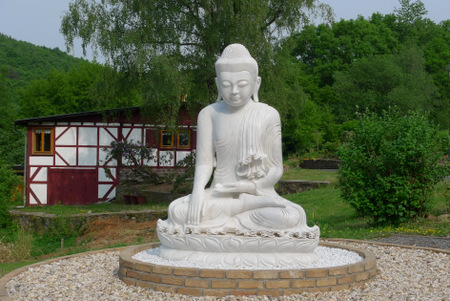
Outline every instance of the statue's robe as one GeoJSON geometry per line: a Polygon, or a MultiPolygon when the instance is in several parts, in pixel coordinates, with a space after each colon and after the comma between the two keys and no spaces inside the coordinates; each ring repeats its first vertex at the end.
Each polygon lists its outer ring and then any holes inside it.
{"type": "MultiPolygon", "coordinates": [[[[177,199],[169,205],[168,220],[158,222],[158,230],[170,234],[182,233],[233,234],[248,236],[277,237],[318,238],[320,230],[316,226],[311,228],[306,225],[306,216],[302,207],[282,198],[275,192],[274,185],[281,176],[283,171],[281,145],[281,126],[278,112],[268,105],[251,101],[251,105],[245,107],[237,119],[235,115],[228,123],[226,134],[213,132],[214,150],[217,165],[215,169],[211,188],[206,189],[206,196],[205,200],[206,212],[198,225],[186,225],[190,195],[177,199]],[[252,195],[241,193],[218,193],[213,187],[240,181],[253,181],[256,186],[256,193],[252,195]],[[263,207],[255,209],[239,211],[241,205],[247,197],[270,198],[279,203],[285,203],[285,207],[263,207]]],[[[212,119],[223,120],[227,118],[220,110],[220,102],[206,107],[212,119]]]]}

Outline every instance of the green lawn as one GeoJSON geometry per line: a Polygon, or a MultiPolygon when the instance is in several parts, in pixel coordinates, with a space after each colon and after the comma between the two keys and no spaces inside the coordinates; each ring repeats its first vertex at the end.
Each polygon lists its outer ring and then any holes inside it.
{"type": "MultiPolygon", "coordinates": [[[[332,185],[327,187],[295,194],[287,195],[285,197],[290,200],[301,205],[305,210],[307,214],[307,219],[310,226],[316,224],[321,228],[321,237],[326,238],[372,239],[389,235],[395,233],[437,236],[446,236],[450,235],[450,226],[447,218],[442,220],[423,218],[419,218],[410,222],[401,224],[396,227],[391,226],[375,227],[371,224],[369,219],[357,216],[355,210],[341,199],[338,185],[332,185]]],[[[430,212],[433,216],[437,216],[447,213],[449,209],[448,180],[441,182],[436,186],[432,196],[432,202],[433,206],[430,212]]]]}

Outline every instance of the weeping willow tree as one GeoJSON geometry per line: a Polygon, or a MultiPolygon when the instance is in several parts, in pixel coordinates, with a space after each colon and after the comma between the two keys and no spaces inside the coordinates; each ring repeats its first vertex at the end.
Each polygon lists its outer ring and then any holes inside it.
{"type": "Polygon", "coordinates": [[[273,105],[282,112],[289,112],[289,99],[292,95],[291,87],[285,83],[284,63],[279,61],[287,56],[276,56],[276,50],[283,38],[309,22],[310,18],[318,16],[330,20],[332,13],[330,7],[315,0],[190,0],[171,1],[150,0],[74,0],[62,19],[61,33],[65,36],[68,51],[72,48],[75,40],[81,39],[84,54],[89,47],[95,54],[104,56],[108,64],[124,74],[130,87],[138,87],[142,94],[143,104],[150,112],[163,111],[172,116],[182,103],[189,105],[205,105],[216,100],[214,62],[223,49],[230,43],[243,43],[259,63],[261,76],[264,82],[261,93],[264,101],[273,105]]]}

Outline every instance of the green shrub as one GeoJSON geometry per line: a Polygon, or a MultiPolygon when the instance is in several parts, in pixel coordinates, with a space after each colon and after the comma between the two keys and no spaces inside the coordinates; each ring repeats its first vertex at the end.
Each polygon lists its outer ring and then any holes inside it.
{"type": "Polygon", "coordinates": [[[20,195],[18,194],[15,195],[14,193],[20,183],[20,178],[14,174],[13,170],[4,161],[0,159],[0,228],[5,228],[11,226],[12,221],[10,216],[9,211],[13,206],[17,204],[18,199],[20,199],[20,195]]]}
{"type": "Polygon", "coordinates": [[[442,157],[442,140],[438,142],[436,129],[427,122],[426,118],[413,113],[403,116],[393,113],[385,113],[381,117],[368,113],[360,116],[358,125],[355,129],[351,141],[343,145],[339,151],[339,157],[342,162],[339,171],[339,181],[344,200],[354,207],[359,215],[373,218],[374,223],[399,223],[424,214],[430,205],[430,194],[435,184],[445,175],[446,167],[437,164],[442,157]]]}

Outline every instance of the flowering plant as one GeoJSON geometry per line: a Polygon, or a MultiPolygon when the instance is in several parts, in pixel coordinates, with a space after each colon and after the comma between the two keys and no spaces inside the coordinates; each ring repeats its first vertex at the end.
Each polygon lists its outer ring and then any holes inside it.
{"type": "Polygon", "coordinates": [[[154,156],[151,149],[148,148],[143,144],[139,142],[135,144],[133,141],[129,142],[125,140],[126,141],[113,141],[110,147],[103,149],[108,152],[106,160],[108,160],[111,158],[117,160],[119,163],[121,159],[123,165],[130,166],[141,166],[144,160],[153,160],[154,156]]]}

